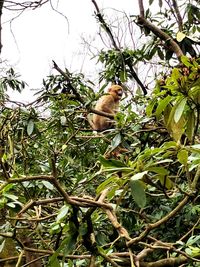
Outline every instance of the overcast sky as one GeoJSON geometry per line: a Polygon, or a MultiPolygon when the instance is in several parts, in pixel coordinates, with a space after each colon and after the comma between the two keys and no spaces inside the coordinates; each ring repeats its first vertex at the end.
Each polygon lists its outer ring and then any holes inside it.
{"type": "MultiPolygon", "coordinates": [[[[54,60],[62,67],[66,66],[72,71],[85,71],[92,69],[94,62],[84,61],[84,56],[83,54],[84,48],[81,35],[89,39],[95,38],[95,35],[99,27],[94,16],[94,7],[91,0],[62,0],[58,1],[52,0],[54,7],[64,14],[66,18],[53,10],[49,3],[39,9],[26,11],[18,17],[12,21],[12,24],[9,23],[10,18],[14,18],[17,13],[10,13],[4,10],[3,17],[3,31],[2,36],[3,42],[2,59],[6,59],[10,65],[14,67],[22,76],[23,79],[29,84],[30,88],[36,88],[40,87],[43,78],[50,74],[52,65],[52,60],[54,60]]],[[[125,0],[121,1],[111,0],[96,0],[100,8],[106,8],[107,12],[113,12],[112,9],[115,9],[127,12],[129,14],[137,14],[137,0],[125,0]]]]}

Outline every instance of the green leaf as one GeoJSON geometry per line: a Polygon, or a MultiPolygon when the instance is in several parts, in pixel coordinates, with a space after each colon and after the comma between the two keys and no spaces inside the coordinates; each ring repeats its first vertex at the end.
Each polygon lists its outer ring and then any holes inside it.
{"type": "Polygon", "coordinates": [[[170,172],[168,170],[163,167],[152,167],[148,168],[148,171],[163,175],[166,175],[170,172]]]}
{"type": "Polygon", "coordinates": [[[154,108],[157,103],[157,99],[155,98],[150,101],[149,102],[149,103],[146,109],[147,116],[151,116],[154,108]]]}
{"type": "Polygon", "coordinates": [[[5,240],[3,240],[3,241],[0,245],[0,254],[2,252],[5,244],[5,240]]]}
{"type": "Polygon", "coordinates": [[[100,163],[104,166],[102,167],[110,168],[114,168],[127,167],[125,164],[120,161],[116,160],[108,160],[106,159],[102,156],[100,156],[99,159],[100,163]]]}
{"type": "Polygon", "coordinates": [[[42,183],[47,189],[52,190],[54,189],[54,187],[50,182],[46,181],[42,181],[42,183]]]}
{"type": "Polygon", "coordinates": [[[166,53],[165,57],[168,62],[172,57],[173,53],[171,50],[167,50],[166,53]]]}
{"type": "Polygon", "coordinates": [[[197,257],[200,256],[200,248],[195,246],[196,247],[189,246],[190,251],[191,249],[191,254],[189,254],[193,257],[197,257]]]}
{"type": "Polygon", "coordinates": [[[7,203],[7,199],[5,198],[0,198],[0,209],[3,209],[4,208],[6,203],[7,203]]]}
{"type": "Polygon", "coordinates": [[[171,102],[173,97],[168,95],[167,97],[158,102],[158,106],[157,106],[155,114],[157,119],[159,119],[159,118],[161,114],[165,109],[170,102],[171,102]]]}
{"type": "Polygon", "coordinates": [[[28,121],[27,128],[27,133],[29,136],[33,133],[34,127],[34,122],[32,119],[28,121]]]}
{"type": "Polygon", "coordinates": [[[200,144],[194,144],[196,145],[192,145],[191,148],[198,149],[200,149],[200,144]]]}
{"type": "Polygon", "coordinates": [[[57,216],[56,220],[57,222],[61,222],[66,216],[69,210],[69,207],[65,205],[60,209],[60,210],[57,216]]]}
{"type": "Polygon", "coordinates": [[[189,256],[192,256],[192,252],[190,248],[186,248],[185,251],[189,256]]]}
{"type": "Polygon", "coordinates": [[[176,124],[180,119],[183,113],[187,100],[186,98],[183,98],[176,107],[174,115],[174,120],[176,124]]]}
{"type": "Polygon", "coordinates": [[[163,116],[164,122],[164,123],[166,126],[170,124],[169,123],[171,119],[172,116],[171,115],[172,110],[173,110],[171,106],[169,105],[168,105],[163,112],[164,118],[163,116]]]}
{"type": "Polygon", "coordinates": [[[157,51],[157,46],[153,47],[153,48],[149,53],[149,59],[152,59],[153,55],[154,56],[157,51]]]}
{"type": "Polygon", "coordinates": [[[12,208],[15,208],[16,206],[16,204],[14,203],[7,203],[7,207],[8,206],[12,208]]]}
{"type": "Polygon", "coordinates": [[[144,208],[146,204],[146,196],[144,188],[144,184],[140,181],[136,180],[133,180],[132,177],[130,181],[131,193],[133,198],[136,203],[140,208],[144,208]]]}
{"type": "Polygon", "coordinates": [[[174,106],[171,110],[169,117],[168,115],[167,126],[166,124],[167,129],[172,136],[176,142],[179,141],[184,131],[185,121],[185,119],[182,115],[180,118],[178,122],[176,123],[174,119],[174,115],[176,110],[176,106],[174,106]]]}
{"type": "Polygon", "coordinates": [[[190,246],[196,243],[196,244],[199,242],[196,242],[200,240],[200,235],[196,236],[198,235],[193,235],[195,236],[191,236],[188,240],[186,244],[188,246],[190,246]]]}
{"type": "Polygon", "coordinates": [[[48,266],[51,267],[61,267],[61,266],[57,257],[58,255],[58,253],[54,253],[49,259],[48,266]]]}
{"type": "Polygon", "coordinates": [[[60,247],[64,249],[64,251],[65,255],[69,254],[74,250],[77,240],[77,236],[74,234],[70,232],[71,235],[70,235],[63,240],[60,247]]]}
{"type": "MultiPolygon", "coordinates": [[[[188,93],[189,97],[191,97],[194,101],[196,104],[200,104],[200,78],[198,78],[194,83],[192,87],[190,89],[188,93]]],[[[196,74],[195,72],[194,75],[196,74]]]]}
{"type": "Polygon", "coordinates": [[[138,173],[133,176],[132,176],[131,180],[133,181],[142,179],[144,176],[145,175],[149,172],[147,171],[143,171],[145,172],[138,173]]]}
{"type": "Polygon", "coordinates": [[[165,160],[154,161],[156,162],[152,164],[152,166],[155,165],[166,163],[170,163],[174,161],[171,159],[163,159],[165,160]]]}
{"type": "Polygon", "coordinates": [[[188,151],[184,149],[183,149],[179,151],[177,155],[177,157],[180,163],[184,165],[185,166],[187,166],[188,158],[188,151]]]}
{"type": "Polygon", "coordinates": [[[127,80],[127,73],[124,69],[123,71],[120,71],[120,76],[119,74],[120,78],[121,83],[122,82],[126,82],[127,80]]]}
{"type": "Polygon", "coordinates": [[[9,184],[5,186],[2,190],[1,192],[0,190],[0,192],[4,194],[6,192],[8,192],[16,186],[13,184],[9,184]]]}
{"type": "Polygon", "coordinates": [[[17,201],[18,200],[18,196],[16,196],[12,194],[7,193],[3,193],[3,197],[4,195],[5,197],[14,201],[17,201]]]}
{"type": "Polygon", "coordinates": [[[167,188],[169,190],[173,188],[173,183],[169,177],[165,175],[158,175],[157,177],[159,180],[162,186],[167,188]]]}
{"type": "Polygon", "coordinates": [[[65,144],[63,145],[62,146],[62,151],[65,151],[67,147],[67,145],[65,144]]]}
{"type": "Polygon", "coordinates": [[[185,131],[187,136],[190,141],[192,141],[194,133],[195,127],[195,111],[193,110],[191,110],[187,116],[186,130],[185,131]]]}
{"type": "Polygon", "coordinates": [[[176,86],[177,83],[178,85],[177,80],[180,76],[180,70],[178,68],[174,68],[172,71],[172,73],[170,79],[167,79],[167,85],[170,85],[172,81],[176,86]]]}
{"type": "Polygon", "coordinates": [[[183,55],[182,57],[181,55],[181,62],[187,67],[192,67],[193,66],[190,62],[190,60],[187,56],[183,55]]]}
{"type": "Polygon", "coordinates": [[[163,149],[168,149],[173,148],[171,149],[176,149],[177,145],[177,143],[173,141],[169,141],[169,142],[164,143],[163,147],[165,148],[163,149]]]}
{"type": "Polygon", "coordinates": [[[54,267],[54,266],[58,267],[56,266],[60,267],[59,263],[57,258],[60,252],[63,251],[65,255],[70,254],[74,249],[77,239],[73,233],[70,234],[72,235],[69,235],[62,241],[60,246],[56,251],[49,259],[48,267],[49,266],[54,267]]]}
{"type": "Polygon", "coordinates": [[[121,134],[119,133],[112,139],[111,143],[112,149],[115,149],[118,145],[119,147],[119,145],[121,142],[121,134]]]}
{"type": "Polygon", "coordinates": [[[107,179],[104,181],[98,186],[96,192],[97,190],[97,194],[98,194],[104,190],[104,189],[109,187],[110,188],[119,181],[119,177],[116,175],[114,176],[112,176],[107,179]]]}

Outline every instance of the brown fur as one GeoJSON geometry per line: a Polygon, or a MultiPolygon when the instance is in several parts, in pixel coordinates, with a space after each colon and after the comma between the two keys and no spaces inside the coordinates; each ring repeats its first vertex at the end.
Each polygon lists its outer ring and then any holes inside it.
{"type": "MultiPolygon", "coordinates": [[[[112,85],[108,90],[108,94],[102,96],[97,102],[94,110],[101,111],[114,115],[117,113],[119,106],[119,100],[121,99],[123,91],[123,89],[121,86],[117,85],[112,85]]],[[[91,126],[92,125],[93,130],[102,131],[107,129],[112,125],[112,121],[109,118],[95,114],[93,114],[92,122],[91,126]]]]}

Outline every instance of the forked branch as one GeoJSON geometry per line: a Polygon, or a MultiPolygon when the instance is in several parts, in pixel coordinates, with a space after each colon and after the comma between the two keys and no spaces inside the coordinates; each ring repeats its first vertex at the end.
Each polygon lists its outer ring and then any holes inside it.
{"type": "Polygon", "coordinates": [[[144,13],[143,0],[137,0],[139,1],[140,15],[138,18],[137,22],[138,24],[139,25],[149,30],[153,33],[159,38],[165,42],[166,42],[168,47],[175,53],[178,59],[180,59],[180,57],[184,55],[183,52],[179,46],[173,39],[173,38],[155,25],[147,20],[144,16],[144,13]]]}

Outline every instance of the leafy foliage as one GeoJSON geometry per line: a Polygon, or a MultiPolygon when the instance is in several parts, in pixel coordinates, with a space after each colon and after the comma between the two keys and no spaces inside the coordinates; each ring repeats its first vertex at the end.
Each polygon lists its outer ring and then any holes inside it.
{"type": "MultiPolygon", "coordinates": [[[[133,95],[129,87],[125,85],[125,97],[120,110],[115,119],[115,127],[100,133],[92,132],[86,120],[93,104],[103,91],[104,85],[98,94],[93,90],[94,84],[84,78],[84,74],[75,74],[55,68],[59,73],[46,79],[37,99],[32,104],[10,103],[5,91],[10,87],[15,90],[23,88],[25,84],[18,80],[12,69],[12,79],[2,77],[0,87],[1,112],[0,117],[0,210],[0,263],[15,261],[13,266],[72,266],[157,266],[198,266],[200,257],[199,215],[200,211],[199,198],[200,182],[200,131],[199,127],[200,109],[200,66],[198,58],[189,58],[183,54],[180,64],[172,68],[158,69],[157,80],[152,93],[145,98],[140,95],[133,95]]],[[[117,76],[123,82],[132,79],[130,66],[141,60],[140,56],[150,47],[146,42],[141,52],[128,49],[102,51],[99,56],[99,60],[106,65],[99,80],[111,81],[117,76]]],[[[166,18],[164,1],[159,1],[160,9],[159,16],[166,18]]],[[[144,59],[149,61],[161,53],[159,46],[156,51],[144,59]]],[[[183,24],[191,23],[194,27],[198,17],[198,11],[192,18],[183,24]]],[[[151,17],[151,13],[147,9],[147,17],[151,17]]],[[[168,25],[172,30],[174,22],[168,25]]]]}

